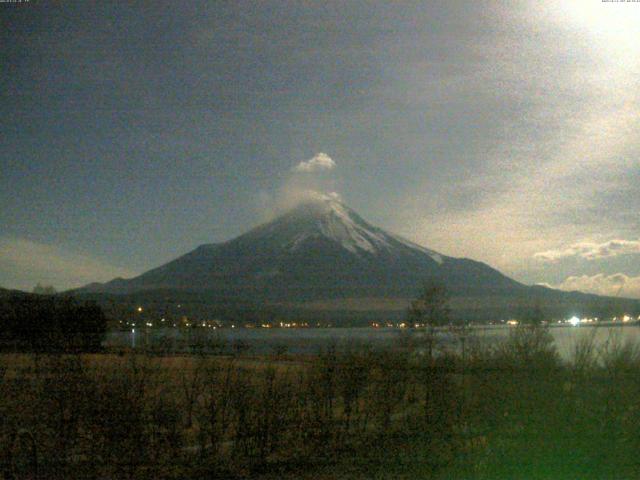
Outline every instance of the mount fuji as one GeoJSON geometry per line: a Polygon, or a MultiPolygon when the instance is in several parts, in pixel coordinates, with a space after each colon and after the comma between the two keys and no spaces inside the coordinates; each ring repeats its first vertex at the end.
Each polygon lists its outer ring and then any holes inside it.
{"type": "Polygon", "coordinates": [[[602,298],[575,292],[562,292],[538,286],[527,286],[509,278],[486,264],[465,258],[454,258],[426,248],[370,224],[336,198],[319,194],[275,219],[227,242],[203,245],[175,260],[130,279],[119,278],[103,284],[94,283],[80,289],[77,293],[97,293],[123,295],[138,295],[153,292],[170,292],[174,298],[197,292],[199,297],[211,302],[233,299],[311,310],[403,311],[410,299],[414,298],[426,280],[434,280],[445,285],[452,296],[454,309],[467,312],[485,312],[479,316],[507,315],[524,302],[551,305],[557,308],[602,298]]]}

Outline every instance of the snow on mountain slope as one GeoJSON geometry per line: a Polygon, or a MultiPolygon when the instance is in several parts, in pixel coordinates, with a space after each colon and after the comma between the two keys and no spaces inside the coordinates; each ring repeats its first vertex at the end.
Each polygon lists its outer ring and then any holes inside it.
{"type": "Polygon", "coordinates": [[[174,260],[128,280],[117,280],[88,288],[93,291],[130,292],[157,289],[205,290],[229,296],[287,301],[297,299],[375,296],[384,297],[411,297],[426,279],[437,279],[456,292],[491,291],[519,288],[519,284],[480,262],[445,256],[369,224],[356,213],[332,196],[318,195],[274,219],[226,242],[201,246],[174,260]]]}
{"type": "Polygon", "coordinates": [[[278,241],[281,247],[293,252],[300,250],[308,242],[322,237],[338,244],[347,251],[357,255],[365,253],[375,255],[381,253],[398,253],[407,249],[427,255],[440,265],[444,262],[444,257],[438,253],[418,245],[397,235],[390,234],[367,223],[357,214],[334,197],[327,195],[318,194],[314,198],[300,205],[281,217],[246,234],[253,241],[278,241]]]}
{"type": "MultiPolygon", "coordinates": [[[[332,312],[331,317],[339,318],[352,308],[360,311],[379,310],[372,305],[404,305],[418,294],[425,281],[441,282],[459,302],[456,308],[482,319],[510,318],[523,302],[530,305],[535,297],[557,311],[562,301],[574,311],[577,297],[573,294],[523,285],[485,264],[471,259],[445,256],[369,224],[356,213],[332,196],[317,195],[314,199],[303,203],[271,221],[223,243],[203,245],[171,261],[130,279],[116,279],[103,284],[91,284],[76,291],[94,295],[107,294],[109,303],[124,295],[125,302],[138,295],[160,302],[162,308],[179,300],[191,302],[196,312],[203,314],[210,304],[225,311],[231,305],[257,302],[294,310],[296,316],[309,307],[314,312],[332,312]]],[[[379,311],[386,317],[388,310],[398,309],[385,306],[379,311]]]]}
{"type": "Polygon", "coordinates": [[[444,256],[439,253],[417,244],[406,239],[398,235],[388,234],[399,242],[412,249],[417,250],[426,254],[430,256],[436,263],[440,264],[444,264],[444,256]]]}

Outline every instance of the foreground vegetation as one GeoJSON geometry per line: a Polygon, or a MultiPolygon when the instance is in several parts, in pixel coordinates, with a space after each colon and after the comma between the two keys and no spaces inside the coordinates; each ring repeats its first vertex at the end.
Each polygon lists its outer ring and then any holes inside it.
{"type": "Polygon", "coordinates": [[[488,349],[466,338],[464,355],[441,351],[428,334],[413,332],[392,349],[376,350],[362,346],[342,349],[329,348],[315,356],[295,357],[282,354],[269,357],[229,356],[165,357],[133,354],[41,355],[37,363],[32,355],[7,354],[0,356],[0,471],[4,478],[411,478],[484,479],[637,478],[640,471],[636,453],[640,444],[640,356],[637,346],[624,343],[614,336],[598,349],[590,338],[576,345],[572,363],[561,363],[548,333],[543,327],[517,327],[505,342],[488,349]]]}

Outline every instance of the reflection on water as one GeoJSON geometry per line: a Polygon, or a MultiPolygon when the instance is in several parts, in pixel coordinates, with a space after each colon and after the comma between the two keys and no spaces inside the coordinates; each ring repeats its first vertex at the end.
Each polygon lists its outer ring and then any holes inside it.
{"type": "MultiPolygon", "coordinates": [[[[375,329],[371,328],[306,328],[304,329],[225,329],[212,331],[203,329],[188,330],[172,329],[154,329],[123,332],[110,332],[107,336],[105,346],[117,348],[125,348],[148,349],[166,353],[175,353],[201,351],[205,353],[230,352],[237,350],[249,351],[256,354],[282,353],[313,354],[334,344],[338,349],[356,345],[369,345],[374,348],[391,346],[409,335],[420,335],[420,332],[414,332],[392,328],[375,329]]],[[[621,343],[631,342],[636,343],[640,340],[640,328],[636,326],[618,327],[559,327],[549,328],[557,349],[563,359],[571,359],[577,343],[583,339],[593,337],[596,348],[602,348],[608,340],[621,343]]],[[[490,328],[476,328],[469,332],[482,343],[491,344],[506,339],[512,327],[494,327],[490,328]]],[[[459,343],[457,337],[448,332],[440,332],[439,337],[442,347],[455,349],[459,343]]]]}

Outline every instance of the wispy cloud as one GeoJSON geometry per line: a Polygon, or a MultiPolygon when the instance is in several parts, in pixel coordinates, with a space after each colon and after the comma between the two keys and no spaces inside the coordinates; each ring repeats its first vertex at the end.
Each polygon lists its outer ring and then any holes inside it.
{"type": "Polygon", "coordinates": [[[29,289],[39,282],[47,284],[51,284],[59,290],[77,287],[96,281],[106,281],[118,276],[125,277],[132,277],[135,273],[128,269],[113,265],[103,260],[86,254],[69,251],[58,246],[37,242],[22,238],[0,238],[0,270],[4,273],[3,283],[23,289],[29,289]]]}
{"type": "MultiPolygon", "coordinates": [[[[462,160],[449,163],[468,167],[455,173],[455,183],[443,179],[439,185],[432,181],[441,172],[451,172],[455,167],[430,168],[428,177],[405,189],[403,223],[417,224],[412,235],[399,221],[398,230],[417,241],[450,254],[483,260],[524,281],[531,279],[542,260],[553,263],[566,256],[602,258],[634,252],[632,244],[605,246],[599,252],[598,245],[575,246],[580,239],[630,238],[639,202],[634,194],[610,196],[636,175],[638,153],[637,130],[640,125],[636,113],[640,99],[637,92],[639,66],[636,60],[622,62],[608,30],[598,37],[589,24],[578,30],[567,16],[578,15],[573,2],[564,14],[554,2],[519,2],[520,6],[501,13],[504,23],[518,28],[498,29],[469,43],[469,60],[455,69],[442,70],[452,75],[448,82],[433,73],[433,65],[416,65],[404,79],[406,95],[422,107],[443,102],[450,112],[470,112],[459,119],[474,119],[467,131],[483,132],[469,141],[462,128],[455,140],[466,141],[474,147],[470,169],[462,160]],[[472,116],[476,108],[485,118],[472,116]],[[464,99],[462,107],[458,107],[457,99],[464,99]]],[[[596,21],[608,12],[607,6],[594,2],[597,13],[589,21],[596,21]]],[[[429,148],[433,158],[446,154],[446,149],[429,148]]],[[[633,51],[637,59],[637,40],[633,51]]]]}
{"type": "Polygon", "coordinates": [[[598,274],[591,276],[586,275],[574,276],[570,276],[560,283],[555,285],[547,285],[553,288],[556,288],[567,291],[578,291],[602,295],[626,297],[636,298],[640,298],[640,276],[633,277],[620,273],[610,275],[598,274]]]}
{"type": "Polygon", "coordinates": [[[640,253],[640,241],[632,240],[615,239],[603,243],[585,242],[581,242],[573,244],[566,248],[549,250],[540,252],[534,254],[534,258],[545,262],[554,263],[567,258],[578,257],[588,260],[594,260],[618,256],[619,255],[640,253]]]}
{"type": "Polygon", "coordinates": [[[332,170],[336,165],[335,161],[325,153],[320,152],[310,159],[301,162],[293,168],[294,171],[300,173],[310,173],[327,170],[332,170]]]}

